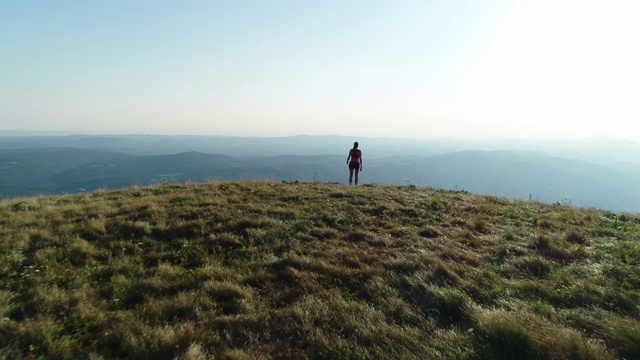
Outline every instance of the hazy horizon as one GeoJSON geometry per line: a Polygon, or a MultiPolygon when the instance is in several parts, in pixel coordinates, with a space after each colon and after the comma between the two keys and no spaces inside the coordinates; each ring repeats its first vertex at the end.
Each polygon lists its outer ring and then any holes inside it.
{"type": "Polygon", "coordinates": [[[542,142],[581,141],[589,141],[598,140],[618,142],[628,142],[640,145],[640,139],[632,139],[623,137],[605,136],[606,135],[551,137],[531,137],[521,136],[505,137],[497,136],[493,137],[442,135],[408,136],[377,136],[355,135],[325,134],[314,134],[304,133],[280,135],[272,135],[268,134],[262,135],[231,135],[215,133],[163,133],[141,132],[119,132],[84,131],[38,130],[26,130],[0,129],[0,137],[36,137],[61,136],[116,137],[181,137],[185,138],[194,137],[210,137],[233,138],[262,138],[266,139],[275,138],[284,138],[307,137],[318,138],[327,137],[348,138],[354,141],[370,139],[375,140],[386,140],[431,141],[438,140],[465,143],[466,142],[483,142],[502,141],[506,142],[515,141],[542,142]]]}
{"type": "Polygon", "coordinates": [[[0,2],[0,41],[5,49],[0,56],[0,132],[23,131],[124,135],[128,134],[263,137],[314,135],[405,138],[506,139],[577,139],[599,137],[640,141],[640,109],[635,104],[640,95],[640,47],[634,37],[640,32],[640,3],[622,0],[599,0],[381,1],[361,2],[229,1],[195,2],[143,1],[132,3],[119,0],[100,3],[68,1],[40,3],[0,2]]]}

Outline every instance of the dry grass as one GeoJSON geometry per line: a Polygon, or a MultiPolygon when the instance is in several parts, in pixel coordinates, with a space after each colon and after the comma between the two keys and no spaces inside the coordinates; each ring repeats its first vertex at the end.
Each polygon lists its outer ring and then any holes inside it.
{"type": "Polygon", "coordinates": [[[202,184],[164,185],[70,196],[25,198],[0,201],[0,357],[15,359],[86,359],[147,358],[160,359],[415,358],[488,359],[498,358],[573,359],[640,358],[640,273],[639,216],[612,213],[432,189],[371,185],[351,188],[340,184],[253,182],[238,181],[202,184]]]}

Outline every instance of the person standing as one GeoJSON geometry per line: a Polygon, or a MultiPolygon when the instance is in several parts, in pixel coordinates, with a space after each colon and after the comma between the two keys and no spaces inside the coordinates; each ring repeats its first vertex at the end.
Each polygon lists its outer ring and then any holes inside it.
{"type": "Polygon", "coordinates": [[[352,149],[350,149],[349,154],[347,158],[347,163],[349,167],[349,184],[352,184],[353,177],[355,172],[355,185],[359,184],[358,183],[358,177],[359,171],[362,171],[362,152],[358,148],[359,145],[358,142],[354,142],[354,145],[352,149]]]}

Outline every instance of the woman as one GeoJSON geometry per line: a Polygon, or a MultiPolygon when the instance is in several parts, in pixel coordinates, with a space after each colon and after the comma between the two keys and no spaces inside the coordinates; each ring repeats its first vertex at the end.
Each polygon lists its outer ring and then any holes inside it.
{"type": "Polygon", "coordinates": [[[351,186],[354,173],[355,171],[355,185],[359,184],[358,183],[358,175],[359,171],[362,171],[362,152],[358,148],[359,144],[355,141],[354,146],[351,150],[350,148],[349,154],[347,159],[347,163],[349,166],[349,170],[350,174],[349,179],[349,183],[351,186]]]}

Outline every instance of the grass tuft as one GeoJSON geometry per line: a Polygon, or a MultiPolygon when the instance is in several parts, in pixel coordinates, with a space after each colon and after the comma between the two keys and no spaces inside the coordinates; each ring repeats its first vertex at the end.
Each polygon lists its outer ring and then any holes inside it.
{"type": "Polygon", "coordinates": [[[575,231],[571,231],[566,235],[565,240],[569,243],[578,244],[588,246],[590,243],[588,239],[582,234],[575,231]]]}

